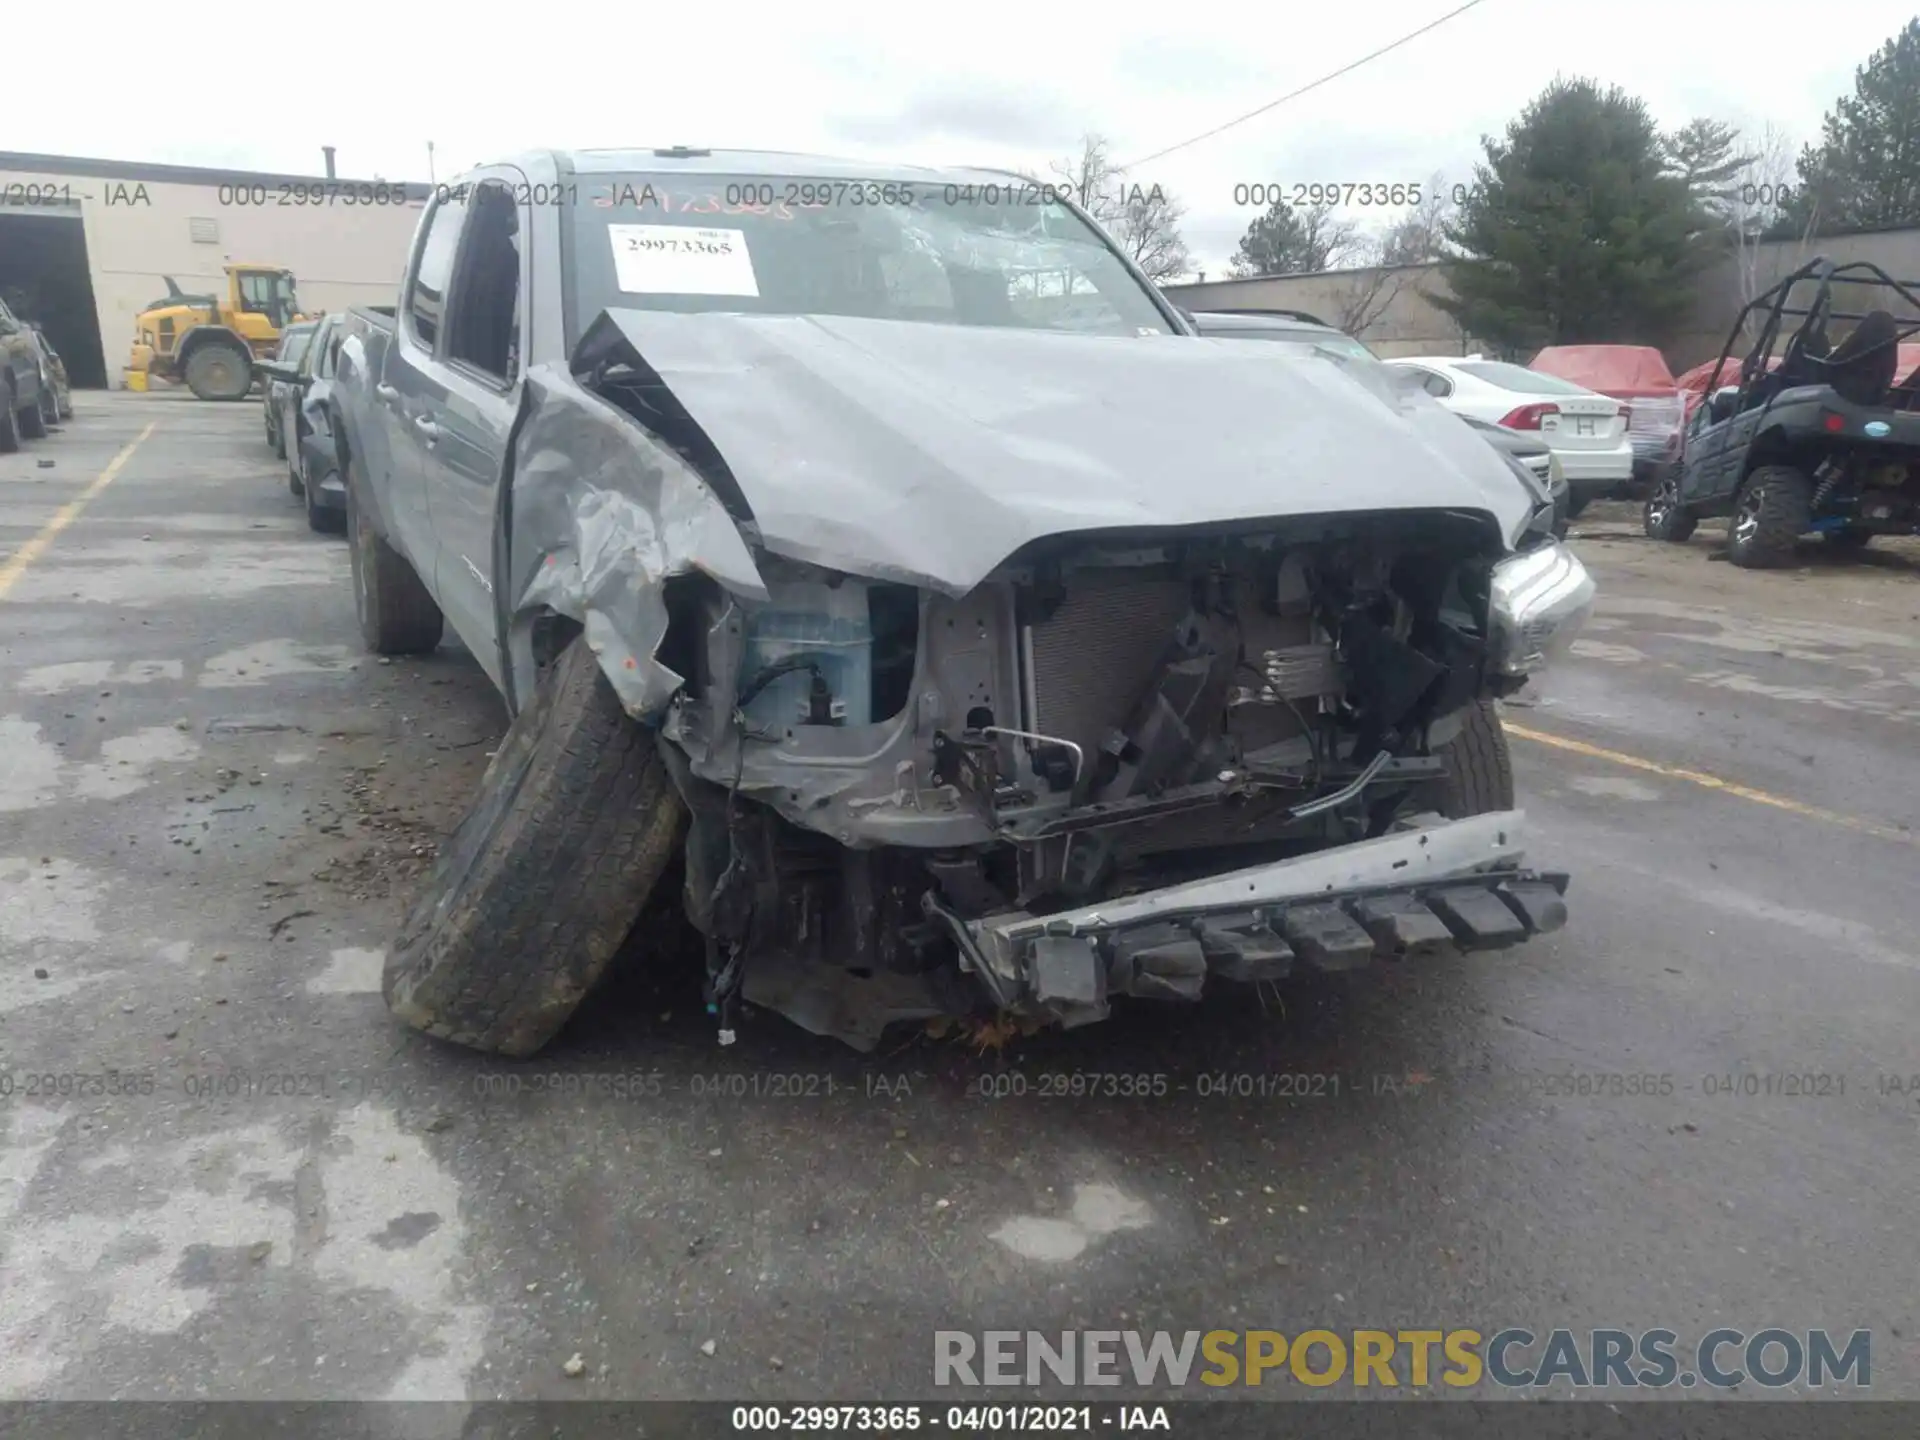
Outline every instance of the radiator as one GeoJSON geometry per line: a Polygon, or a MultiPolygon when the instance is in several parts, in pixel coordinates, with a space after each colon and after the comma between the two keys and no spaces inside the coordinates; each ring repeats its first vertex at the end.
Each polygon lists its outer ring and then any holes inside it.
{"type": "MultiPolygon", "coordinates": [[[[1152,682],[1158,662],[1191,607],[1191,588],[1183,578],[1162,569],[1086,569],[1068,575],[1065,598],[1050,618],[1032,627],[1030,680],[1034,709],[1028,729],[1078,743],[1090,757],[1112,732],[1124,726],[1134,706],[1152,682]]],[[[1339,690],[1338,673],[1330,647],[1315,644],[1306,618],[1269,616],[1258,604],[1250,583],[1242,581],[1236,599],[1247,666],[1235,682],[1244,702],[1231,707],[1229,728],[1249,750],[1298,732],[1298,721],[1276,695],[1299,701],[1339,690]]]]}

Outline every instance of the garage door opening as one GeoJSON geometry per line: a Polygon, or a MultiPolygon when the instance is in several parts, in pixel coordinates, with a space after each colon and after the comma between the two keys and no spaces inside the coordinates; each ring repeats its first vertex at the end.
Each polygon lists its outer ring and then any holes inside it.
{"type": "Polygon", "coordinates": [[[108,384],[82,221],[77,212],[64,213],[58,208],[0,210],[0,294],[17,315],[40,326],[63,359],[72,385],[78,388],[103,388],[108,384]]]}

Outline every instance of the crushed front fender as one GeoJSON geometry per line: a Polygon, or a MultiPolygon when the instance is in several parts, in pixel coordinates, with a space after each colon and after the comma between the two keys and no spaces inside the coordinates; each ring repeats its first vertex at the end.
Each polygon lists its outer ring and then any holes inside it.
{"type": "Polygon", "coordinates": [[[736,520],[703,477],[681,456],[612,404],[582,387],[564,366],[545,365],[529,371],[515,432],[502,533],[508,537],[503,629],[510,642],[532,616],[550,611],[577,621],[622,704],[635,718],[656,719],[684,679],[655,657],[669,624],[663,582],[692,570],[706,573],[733,594],[764,601],[767,592],[736,520]]]}

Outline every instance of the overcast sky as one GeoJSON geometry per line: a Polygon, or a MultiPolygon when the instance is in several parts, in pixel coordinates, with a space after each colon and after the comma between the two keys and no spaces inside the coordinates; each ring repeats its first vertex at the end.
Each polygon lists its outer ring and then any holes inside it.
{"type": "MultiPolygon", "coordinates": [[[[1091,131],[1108,136],[1120,161],[1157,151],[1269,101],[1455,9],[1462,0],[1383,0],[1228,11],[1035,0],[973,0],[951,8],[857,0],[829,7],[728,2],[624,7],[578,0],[413,9],[369,0],[330,0],[223,16],[202,10],[176,25],[86,23],[56,6],[10,6],[4,149],[320,174],[322,144],[336,145],[341,176],[427,179],[429,140],[438,177],[528,148],[677,144],[798,150],[905,161],[1042,168],[1091,131]]],[[[1487,0],[1428,34],[1293,102],[1136,171],[1134,180],[1160,184],[1188,207],[1185,235],[1200,264],[1217,274],[1254,212],[1233,203],[1239,182],[1470,180],[1482,134],[1497,133],[1558,72],[1616,83],[1646,99],[1663,127],[1703,114],[1808,140],[1864,59],[1914,14],[1913,3],[1855,0],[1815,12],[1783,0],[1721,4],[1487,0]]]]}

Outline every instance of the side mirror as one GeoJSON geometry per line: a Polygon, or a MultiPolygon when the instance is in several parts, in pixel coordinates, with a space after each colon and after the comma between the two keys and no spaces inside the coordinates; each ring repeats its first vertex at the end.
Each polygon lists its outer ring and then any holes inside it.
{"type": "Polygon", "coordinates": [[[257,372],[268,379],[289,382],[297,380],[297,371],[293,365],[278,361],[257,361],[254,366],[257,372]]]}
{"type": "Polygon", "coordinates": [[[1708,407],[1710,423],[1717,423],[1729,418],[1734,414],[1740,391],[1739,386],[1725,386],[1715,391],[1709,401],[1708,407]]]}

